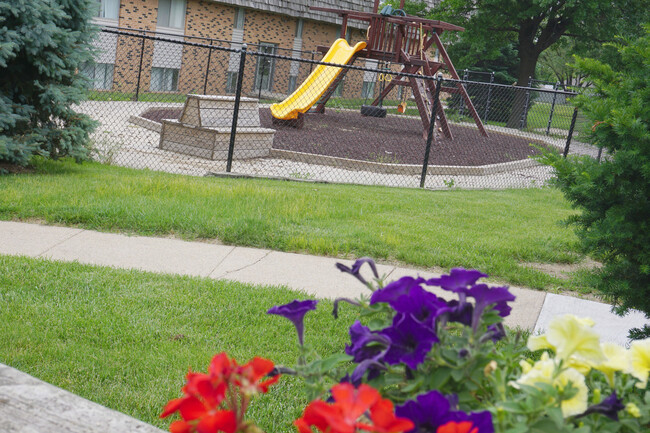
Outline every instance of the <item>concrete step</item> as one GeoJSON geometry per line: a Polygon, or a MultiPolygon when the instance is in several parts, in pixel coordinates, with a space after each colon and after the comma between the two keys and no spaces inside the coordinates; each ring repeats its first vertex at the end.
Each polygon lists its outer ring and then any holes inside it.
{"type": "MultiPolygon", "coordinates": [[[[194,126],[215,128],[226,127],[231,127],[234,109],[235,96],[223,96],[201,95],[188,94],[187,99],[180,119],[181,123],[194,126]]],[[[257,99],[243,97],[240,100],[237,125],[239,127],[260,127],[260,123],[258,103],[257,99]]]]}
{"type": "Polygon", "coordinates": [[[100,405],[44,382],[8,366],[0,364],[0,431],[4,433],[49,433],[56,432],[79,433],[120,432],[131,433],[164,433],[160,429],[119,412],[100,405]]]}
{"type": "MultiPolygon", "coordinates": [[[[162,120],[162,129],[160,137],[159,148],[166,150],[213,160],[226,160],[230,142],[231,127],[202,127],[189,125],[173,120],[162,120]]],[[[244,159],[259,158],[269,156],[273,141],[275,130],[261,127],[237,127],[233,157],[237,159],[244,159]]]]}

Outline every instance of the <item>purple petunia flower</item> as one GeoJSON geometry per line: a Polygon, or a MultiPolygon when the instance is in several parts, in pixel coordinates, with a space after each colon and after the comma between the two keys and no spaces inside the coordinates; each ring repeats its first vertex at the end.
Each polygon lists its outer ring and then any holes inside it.
{"type": "Polygon", "coordinates": [[[293,323],[297,331],[300,345],[303,346],[304,322],[304,317],[306,313],[312,310],[316,310],[317,300],[309,300],[301,301],[295,300],[287,304],[273,307],[267,311],[267,314],[272,314],[279,315],[288,319],[293,323]]]}
{"type": "Polygon", "coordinates": [[[471,325],[472,315],[474,308],[472,304],[465,302],[460,302],[456,300],[447,301],[447,305],[450,310],[444,317],[446,322],[457,322],[469,326],[471,325]]]}
{"type": "Polygon", "coordinates": [[[408,276],[406,276],[390,283],[382,289],[375,291],[370,298],[370,305],[382,302],[388,303],[395,300],[399,297],[408,294],[412,288],[418,286],[426,281],[422,277],[415,278],[408,276]]]}
{"type": "Polygon", "coordinates": [[[434,294],[425,290],[419,285],[411,286],[408,293],[398,297],[390,302],[391,307],[398,313],[407,314],[417,321],[435,331],[436,327],[435,321],[437,317],[452,310],[445,301],[439,298],[434,294]]]}
{"type": "Polygon", "coordinates": [[[619,420],[618,416],[618,412],[626,407],[622,404],[622,400],[617,397],[616,390],[611,395],[604,399],[601,403],[588,407],[586,411],[577,417],[582,417],[588,415],[592,413],[600,413],[615,421],[619,420]]]}
{"type": "Polygon", "coordinates": [[[510,293],[507,287],[490,287],[485,284],[478,284],[471,287],[468,292],[467,295],[475,299],[475,303],[472,321],[472,327],[476,330],[480,318],[485,308],[490,305],[495,304],[494,309],[496,309],[501,317],[505,317],[511,312],[511,307],[507,305],[507,302],[511,302],[515,300],[515,296],[510,293]]]}
{"type": "Polygon", "coordinates": [[[379,332],[391,339],[391,344],[383,359],[386,363],[393,365],[400,363],[404,363],[412,369],[416,369],[418,365],[422,363],[429,352],[433,344],[439,341],[438,337],[431,328],[422,324],[409,315],[399,313],[394,317],[392,326],[379,332]]]}
{"type": "Polygon", "coordinates": [[[453,396],[446,397],[437,390],[434,390],[427,393],[419,395],[415,400],[410,400],[401,405],[396,406],[395,410],[395,414],[400,417],[404,417],[409,419],[415,424],[415,428],[406,433],[435,433],[439,427],[450,422],[457,422],[470,421],[477,430],[478,433],[494,433],[491,415],[488,411],[469,413],[456,410],[456,399],[451,403],[448,398],[453,396]]]}
{"type": "Polygon", "coordinates": [[[467,270],[463,268],[452,268],[449,275],[443,275],[438,278],[434,278],[426,281],[426,285],[439,286],[445,290],[457,293],[462,293],[466,292],[468,286],[475,284],[478,279],[485,277],[488,275],[476,270],[467,270]]]}
{"type": "Polygon", "coordinates": [[[346,344],[345,353],[353,357],[353,362],[358,363],[351,377],[352,383],[359,383],[367,370],[369,380],[377,376],[380,370],[385,369],[382,363],[383,358],[391,344],[391,340],[386,336],[376,332],[372,332],[369,328],[356,321],[350,328],[351,345],[346,344]]]}
{"type": "Polygon", "coordinates": [[[370,258],[366,257],[362,257],[354,262],[351,268],[341,263],[336,263],[336,267],[342,272],[348,273],[352,275],[365,285],[368,285],[368,282],[360,275],[360,270],[363,265],[367,263],[370,267],[372,271],[375,278],[379,278],[375,262],[370,258]]]}
{"type": "Polygon", "coordinates": [[[353,362],[359,363],[364,360],[369,359],[379,360],[383,355],[391,344],[391,340],[387,337],[378,333],[372,331],[357,320],[350,328],[349,332],[351,340],[351,345],[346,344],[345,353],[353,357],[353,362]]]}

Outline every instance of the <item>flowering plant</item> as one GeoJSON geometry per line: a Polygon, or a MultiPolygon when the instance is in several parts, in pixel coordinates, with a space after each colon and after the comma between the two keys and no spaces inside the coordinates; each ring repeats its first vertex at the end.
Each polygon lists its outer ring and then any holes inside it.
{"type": "Polygon", "coordinates": [[[486,275],[474,270],[454,269],[439,278],[404,277],[385,285],[371,259],[359,259],[352,267],[337,265],[340,270],[351,274],[368,287],[370,294],[359,299],[335,299],[333,315],[336,319],[342,301],[352,305],[359,317],[349,328],[350,342],[342,352],[323,359],[305,343],[304,315],[318,307],[316,300],[296,301],[269,309],[268,313],[285,317],[294,323],[301,353],[295,367],[274,366],[268,361],[255,359],[244,374],[232,360],[233,370],[225,368],[224,354],[216,356],[208,376],[189,373],[184,398],[170,401],[163,416],[179,411],[183,420],[172,424],[173,432],[253,431],[254,427],[242,418],[251,394],[264,391],[283,373],[302,377],[310,403],[294,423],[299,432],[352,433],[365,430],[386,433],[411,432],[434,433],[551,432],[643,432],[650,428],[650,391],[646,388],[650,371],[650,339],[634,342],[629,349],[599,341],[590,321],[569,315],[554,319],[545,334],[522,339],[522,332],[508,333],[502,321],[511,311],[510,304],[515,298],[506,287],[491,287],[478,281],[486,275]],[[374,277],[370,282],[360,273],[364,265],[368,265],[374,277]],[[241,397],[227,398],[224,389],[241,397]],[[260,383],[266,373],[274,377],[260,383]],[[217,372],[232,371],[231,375],[217,372]]]}

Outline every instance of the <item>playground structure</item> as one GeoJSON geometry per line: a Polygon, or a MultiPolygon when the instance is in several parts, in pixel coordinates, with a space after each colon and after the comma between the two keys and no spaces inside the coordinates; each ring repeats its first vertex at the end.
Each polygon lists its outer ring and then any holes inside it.
{"type": "MultiPolygon", "coordinates": [[[[372,13],[316,7],[310,8],[318,11],[334,13],[342,18],[341,35],[346,34],[348,21],[354,20],[368,23],[367,40],[351,47],[342,39],[337,40],[331,47],[318,46],[317,50],[326,53],[323,62],[342,64],[352,64],[358,57],[403,65],[401,69],[383,89],[371,105],[377,107],[386,96],[397,86],[410,88],[421,118],[424,131],[428,131],[436,92],[436,80],[416,78],[416,74],[433,77],[442,69],[446,70],[454,80],[460,79],[440,38],[444,31],[463,31],[464,28],[438,20],[425,19],[404,14],[394,15],[378,13],[380,0],[375,0],[372,13]],[[439,54],[439,61],[431,60],[426,52],[435,44],[439,54]]],[[[274,118],[283,120],[298,119],[307,111],[323,113],[327,103],[346,74],[349,69],[321,65],[316,68],[299,88],[281,103],[272,105],[271,110],[274,118]]],[[[441,87],[439,91],[461,96],[481,135],[488,136],[484,126],[465,89],[461,83],[457,83],[455,87],[441,87]]],[[[442,104],[437,104],[436,115],[441,129],[446,138],[454,139],[442,104]]],[[[404,0],[400,0],[400,8],[404,8],[404,0]]]]}

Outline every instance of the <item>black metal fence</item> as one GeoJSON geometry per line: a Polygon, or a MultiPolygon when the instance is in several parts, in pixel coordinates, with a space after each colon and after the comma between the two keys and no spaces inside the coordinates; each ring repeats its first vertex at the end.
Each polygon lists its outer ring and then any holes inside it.
{"type": "MultiPolygon", "coordinates": [[[[90,78],[88,98],[78,108],[101,123],[93,137],[96,159],[118,165],[196,175],[239,175],[349,183],[432,188],[508,188],[541,186],[551,178],[551,170],[531,159],[542,147],[596,156],[597,149],[580,141],[584,121],[568,102],[575,93],[532,88],[518,88],[491,83],[401,74],[399,66],[358,59],[350,66],[327,66],[333,55],[307,51],[281,52],[271,45],[223,47],[197,41],[119,30],[104,30],[98,40],[97,63],[86,65],[81,71],[90,78]]],[[[347,58],[352,53],[342,46],[333,54],[347,58]]]]}

